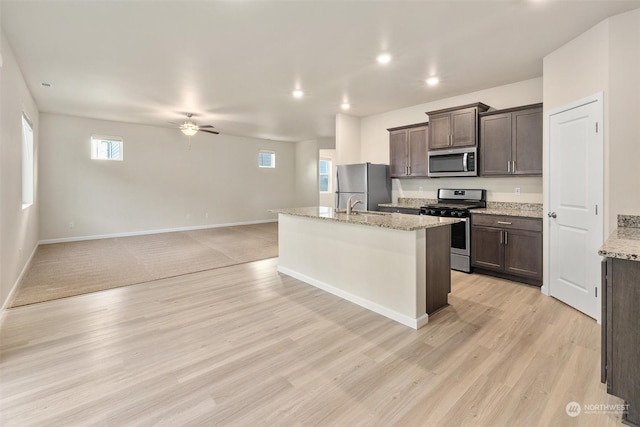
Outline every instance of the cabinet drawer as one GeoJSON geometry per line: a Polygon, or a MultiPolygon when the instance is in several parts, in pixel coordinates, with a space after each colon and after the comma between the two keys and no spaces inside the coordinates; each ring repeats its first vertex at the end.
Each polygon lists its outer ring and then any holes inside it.
{"type": "Polygon", "coordinates": [[[472,216],[472,224],[476,226],[482,226],[495,227],[505,229],[514,229],[530,231],[542,231],[542,221],[539,219],[494,215],[474,214],[472,216]]]}

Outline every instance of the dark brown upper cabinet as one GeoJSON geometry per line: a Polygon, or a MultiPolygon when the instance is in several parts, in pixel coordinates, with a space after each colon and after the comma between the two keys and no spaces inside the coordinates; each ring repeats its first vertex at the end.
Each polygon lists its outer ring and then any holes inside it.
{"type": "Polygon", "coordinates": [[[426,113],[429,117],[429,150],[437,150],[476,146],[478,139],[478,115],[482,112],[487,111],[490,107],[482,103],[475,103],[441,110],[431,111],[426,113]]]}
{"type": "Polygon", "coordinates": [[[395,178],[418,177],[428,177],[427,153],[428,149],[428,123],[421,123],[412,125],[387,129],[390,133],[390,177],[395,178]]]}
{"type": "Polygon", "coordinates": [[[506,176],[519,175],[542,176],[542,143],[543,113],[542,104],[534,104],[521,107],[487,112],[480,114],[480,145],[479,155],[480,167],[479,172],[481,176],[506,176]]]}

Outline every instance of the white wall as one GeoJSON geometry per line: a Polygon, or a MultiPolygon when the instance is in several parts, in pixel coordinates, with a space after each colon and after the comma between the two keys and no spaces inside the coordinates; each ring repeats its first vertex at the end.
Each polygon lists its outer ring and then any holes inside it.
{"type": "Polygon", "coordinates": [[[40,130],[38,109],[27,87],[11,48],[0,30],[0,54],[2,58],[0,69],[0,303],[3,307],[19,279],[37,245],[38,239],[38,209],[40,190],[36,184],[35,193],[35,204],[22,210],[22,113],[26,113],[32,122],[34,130],[34,140],[36,179],[39,152],[38,145],[40,130]]]}
{"type": "MultiPolygon", "coordinates": [[[[549,111],[599,92],[604,92],[605,115],[604,132],[605,156],[604,162],[605,184],[605,235],[615,229],[618,214],[631,214],[640,215],[640,198],[637,187],[640,180],[640,169],[636,163],[640,155],[640,85],[637,80],[640,67],[640,8],[605,20],[544,58],[544,109],[549,111]]],[[[545,139],[545,150],[548,143],[545,139]]]]}
{"type": "Polygon", "coordinates": [[[640,155],[640,8],[633,11],[610,18],[609,41],[609,74],[608,155],[608,186],[609,200],[608,209],[610,230],[615,229],[617,214],[627,214],[640,215],[640,193],[638,187],[640,180],[640,168],[638,164],[640,155]]]}
{"type": "MultiPolygon", "coordinates": [[[[600,92],[604,92],[604,105],[605,123],[608,119],[609,113],[608,69],[609,47],[608,43],[609,21],[605,20],[545,57],[543,61],[544,87],[544,102],[545,118],[547,113],[568,104],[600,92]]],[[[609,161],[609,126],[604,126],[605,160],[604,158],[605,190],[604,194],[605,200],[605,233],[608,228],[611,215],[606,207],[610,205],[608,188],[609,161]]],[[[548,152],[548,124],[545,119],[544,126],[544,153],[548,152]]],[[[550,183],[545,183],[546,189],[550,183]]]]}
{"type": "Polygon", "coordinates": [[[299,206],[316,206],[319,204],[318,181],[318,144],[317,140],[310,140],[296,143],[296,176],[295,180],[296,190],[296,204],[299,206]]]}
{"type": "Polygon", "coordinates": [[[336,135],[335,139],[336,157],[337,164],[349,164],[361,162],[361,121],[359,118],[343,114],[336,114],[336,135]]]}
{"type": "Polygon", "coordinates": [[[223,135],[198,134],[192,138],[192,148],[188,151],[187,138],[175,129],[147,126],[42,113],[40,120],[41,127],[40,162],[40,238],[44,240],[113,234],[256,221],[277,218],[267,209],[295,206],[295,144],[223,135]],[[90,160],[90,138],[92,134],[120,136],[124,138],[124,162],[90,160]],[[257,168],[257,158],[260,148],[276,151],[276,169],[257,168]]]}
{"type": "MultiPolygon", "coordinates": [[[[389,164],[389,132],[385,129],[428,121],[428,117],[425,112],[477,102],[482,102],[496,109],[500,109],[542,102],[542,77],[480,91],[362,118],[360,131],[361,137],[360,147],[361,151],[360,161],[389,164]]],[[[426,179],[393,179],[393,198],[406,197],[434,198],[438,188],[487,188],[487,199],[493,201],[505,201],[542,203],[542,177],[505,177],[503,178],[448,178],[426,179]],[[515,187],[521,188],[521,196],[515,195],[515,187]]]]}

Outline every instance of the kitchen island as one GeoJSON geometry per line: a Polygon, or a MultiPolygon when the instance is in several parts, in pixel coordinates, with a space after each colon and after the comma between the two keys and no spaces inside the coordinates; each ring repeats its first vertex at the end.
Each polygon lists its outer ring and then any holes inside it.
{"type": "Polygon", "coordinates": [[[376,212],[358,212],[348,215],[328,207],[309,207],[305,208],[281,209],[271,211],[279,214],[279,271],[378,313],[415,329],[422,327],[427,323],[429,315],[446,305],[451,283],[450,262],[450,225],[459,221],[458,219],[376,212]]]}

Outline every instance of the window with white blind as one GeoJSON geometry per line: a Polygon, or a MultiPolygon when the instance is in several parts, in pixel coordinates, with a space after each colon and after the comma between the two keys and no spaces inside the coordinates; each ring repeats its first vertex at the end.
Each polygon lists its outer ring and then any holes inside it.
{"type": "Polygon", "coordinates": [[[331,159],[322,159],[322,157],[319,161],[319,188],[320,192],[325,193],[331,192],[331,175],[332,165],[331,159]]]}
{"type": "Polygon", "coordinates": [[[34,201],[34,171],[35,167],[34,150],[34,139],[33,128],[27,117],[23,113],[22,118],[22,208],[25,209],[32,205],[34,201]]]}
{"type": "Polygon", "coordinates": [[[271,151],[261,150],[259,151],[258,162],[258,166],[261,168],[275,168],[275,152],[271,151]]]}
{"type": "Polygon", "coordinates": [[[91,159],[98,160],[106,160],[123,161],[123,139],[119,137],[92,135],[91,140],[91,159]]]}

